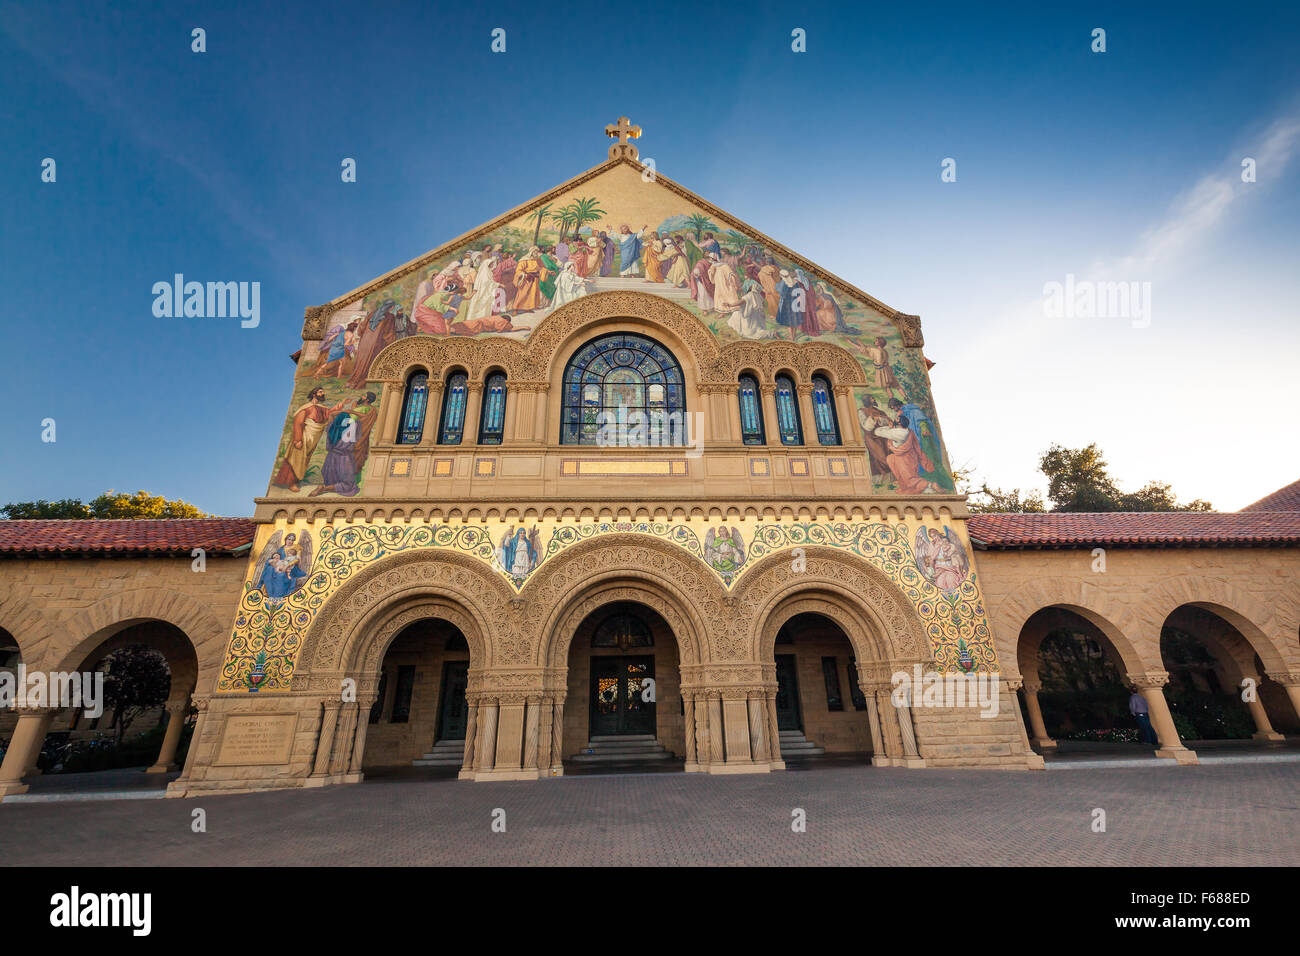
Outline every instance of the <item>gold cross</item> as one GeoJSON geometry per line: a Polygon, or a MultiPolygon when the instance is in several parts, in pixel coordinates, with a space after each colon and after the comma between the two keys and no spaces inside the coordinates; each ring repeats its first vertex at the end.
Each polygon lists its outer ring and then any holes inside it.
{"type": "Polygon", "coordinates": [[[605,129],[606,135],[611,138],[618,138],[620,145],[626,145],[629,138],[639,138],[642,132],[641,127],[631,125],[628,117],[624,116],[619,118],[617,124],[608,124],[605,129]]]}

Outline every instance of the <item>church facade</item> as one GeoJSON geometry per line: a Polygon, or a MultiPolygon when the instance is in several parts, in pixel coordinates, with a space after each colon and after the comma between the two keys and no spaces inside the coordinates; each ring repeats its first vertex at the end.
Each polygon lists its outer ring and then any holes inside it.
{"type": "MultiPolygon", "coordinates": [[[[869,755],[874,766],[1039,769],[1049,739],[1020,662],[1042,609],[1065,608],[1099,631],[1151,705],[1164,756],[1192,763],[1163,704],[1158,609],[1142,610],[1170,573],[1141,585],[1143,568],[1180,566],[1167,552],[1102,579],[1076,549],[1106,543],[1113,528],[1096,526],[1061,544],[1033,540],[1038,531],[997,525],[981,538],[954,483],[932,396],[919,319],[887,306],[641,164],[622,121],[606,162],[472,232],[306,314],[283,434],[252,518],[204,529],[172,522],[170,551],[98,557],[75,574],[105,574],[111,604],[69,584],[62,604],[43,599],[42,576],[73,574],[17,544],[0,572],[0,624],[24,662],[75,668],[154,619],[188,635],[190,646],[171,655],[176,713],[199,712],[176,795],[355,782],[377,768],[447,765],[468,781],[542,779],[603,762],[658,761],[699,773],[771,773],[806,752],[869,755]],[[222,534],[197,591],[180,554],[222,534]],[[945,686],[982,687],[983,699],[929,693],[945,686]]],[[[1300,703],[1295,519],[1277,520],[1250,546],[1229,529],[1204,573],[1192,573],[1165,617],[1186,605],[1223,609],[1236,635],[1226,659],[1282,688],[1270,706],[1286,724],[1300,703]]],[[[16,792],[55,713],[36,707],[19,715],[0,776],[0,795],[16,792]]],[[[1201,548],[1192,531],[1166,541],[1152,530],[1148,548],[1201,548]]]]}

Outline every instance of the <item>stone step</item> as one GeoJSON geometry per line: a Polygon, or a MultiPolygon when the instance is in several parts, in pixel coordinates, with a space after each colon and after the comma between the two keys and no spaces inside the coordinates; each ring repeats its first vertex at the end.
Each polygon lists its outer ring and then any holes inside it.
{"type": "Polygon", "coordinates": [[[421,767],[436,766],[447,766],[458,767],[462,765],[465,744],[464,740],[449,739],[437,741],[431,750],[427,752],[421,757],[412,761],[412,765],[421,767]]]}
{"type": "Polygon", "coordinates": [[[632,754],[624,753],[598,752],[590,754],[584,752],[567,759],[573,762],[583,763],[604,762],[613,762],[628,763],[667,760],[674,758],[672,754],[663,750],[632,754]]]}
{"type": "Polygon", "coordinates": [[[583,749],[582,753],[589,749],[597,753],[602,753],[606,754],[613,753],[637,754],[652,753],[663,750],[657,743],[639,742],[630,744],[603,744],[583,749]]]}
{"type": "Polygon", "coordinates": [[[805,757],[816,756],[824,754],[825,750],[806,738],[802,731],[779,731],[779,744],[782,757],[805,757]]]}
{"type": "Polygon", "coordinates": [[[637,735],[597,735],[589,738],[589,744],[596,744],[609,742],[612,743],[621,743],[645,741],[652,742],[657,742],[657,737],[653,734],[641,734],[637,735]]]}

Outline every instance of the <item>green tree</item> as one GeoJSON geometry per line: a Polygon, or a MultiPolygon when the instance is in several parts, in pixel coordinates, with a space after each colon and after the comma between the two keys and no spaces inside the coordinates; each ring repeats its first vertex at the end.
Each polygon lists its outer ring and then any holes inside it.
{"type": "Polygon", "coordinates": [[[204,512],[182,500],[170,500],[158,495],[152,495],[142,490],[130,495],[109,490],[86,504],[79,499],[65,499],[54,501],[42,499],[26,502],[12,502],[0,508],[0,515],[8,519],[41,519],[45,520],[68,519],[159,519],[208,517],[204,512]]]}
{"type": "Polygon", "coordinates": [[[686,226],[695,232],[695,237],[697,242],[702,241],[702,235],[704,231],[716,231],[719,229],[708,216],[696,213],[688,217],[686,221],[686,226]]]}
{"type": "Polygon", "coordinates": [[[534,211],[529,217],[535,220],[536,224],[533,240],[533,245],[537,245],[539,241],[541,225],[552,209],[552,204],[546,204],[534,211]]]}
{"type": "Polygon", "coordinates": [[[1101,449],[1094,442],[1083,448],[1071,449],[1054,443],[1040,459],[1040,469],[1049,479],[1047,496],[1054,511],[1071,512],[1099,512],[1212,511],[1210,502],[1198,499],[1185,504],[1178,503],[1168,483],[1151,481],[1134,493],[1123,493],[1111,478],[1101,449]]]}
{"type": "Polygon", "coordinates": [[[170,693],[170,672],[161,654],[145,645],[132,645],[114,650],[105,660],[104,707],[113,713],[112,724],[119,747],[128,728],[140,715],[165,703],[170,693]]]}
{"type": "Polygon", "coordinates": [[[589,223],[598,221],[606,215],[606,211],[599,205],[599,200],[593,197],[585,197],[576,200],[567,207],[571,210],[574,227],[574,238],[579,238],[580,229],[589,223]]]}
{"type": "Polygon", "coordinates": [[[1015,488],[1008,491],[998,488],[991,488],[985,481],[979,489],[969,492],[968,508],[973,513],[1044,513],[1046,509],[1041,492],[1034,490],[1027,491],[1022,498],[1021,489],[1015,488]]]}

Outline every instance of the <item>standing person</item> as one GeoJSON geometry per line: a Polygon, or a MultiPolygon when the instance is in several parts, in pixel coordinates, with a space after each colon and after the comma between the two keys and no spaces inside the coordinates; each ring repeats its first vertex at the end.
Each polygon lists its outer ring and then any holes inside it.
{"type": "Polygon", "coordinates": [[[326,394],[323,388],[315,387],[307,394],[308,401],[297,409],[293,417],[289,444],[282,463],[271,483],[296,492],[300,490],[302,481],[307,472],[312,454],[320,440],[326,423],[345,408],[345,402],[340,402],[332,407],[326,407],[326,394]]]}
{"type": "Polygon", "coordinates": [[[1151,723],[1149,715],[1149,707],[1145,699],[1135,687],[1131,695],[1129,703],[1130,714],[1137,720],[1142,741],[1152,745],[1158,745],[1158,740],[1151,723]]]}
{"type": "Polygon", "coordinates": [[[874,385],[876,389],[883,390],[889,397],[894,397],[896,392],[901,394],[901,389],[892,369],[886,339],[878,336],[874,341],[874,345],[865,349],[867,357],[872,361],[875,377],[874,385]]]}
{"type": "Polygon", "coordinates": [[[710,259],[702,258],[697,262],[688,279],[690,293],[701,313],[706,314],[712,311],[714,307],[713,295],[714,289],[713,284],[709,276],[710,259]]]}
{"type": "Polygon", "coordinates": [[[547,277],[547,272],[540,259],[540,249],[536,246],[532,246],[529,251],[517,264],[514,280],[516,291],[511,310],[517,312],[532,311],[546,306],[550,303],[544,300],[540,286],[542,280],[547,277]]]}
{"type": "Polygon", "coordinates": [[[619,235],[614,239],[618,245],[620,277],[630,277],[639,275],[641,268],[640,262],[642,242],[640,233],[632,233],[628,225],[624,223],[620,228],[619,235]]]}
{"type": "Polygon", "coordinates": [[[601,277],[607,277],[613,274],[615,244],[613,239],[609,237],[608,233],[602,230],[599,234],[601,245],[600,250],[601,256],[599,273],[601,277]]]}
{"type": "Polygon", "coordinates": [[[740,284],[736,269],[728,262],[722,259],[716,254],[709,254],[709,278],[714,287],[714,307],[718,313],[723,314],[739,311],[741,307],[740,294],[740,284]]]}

